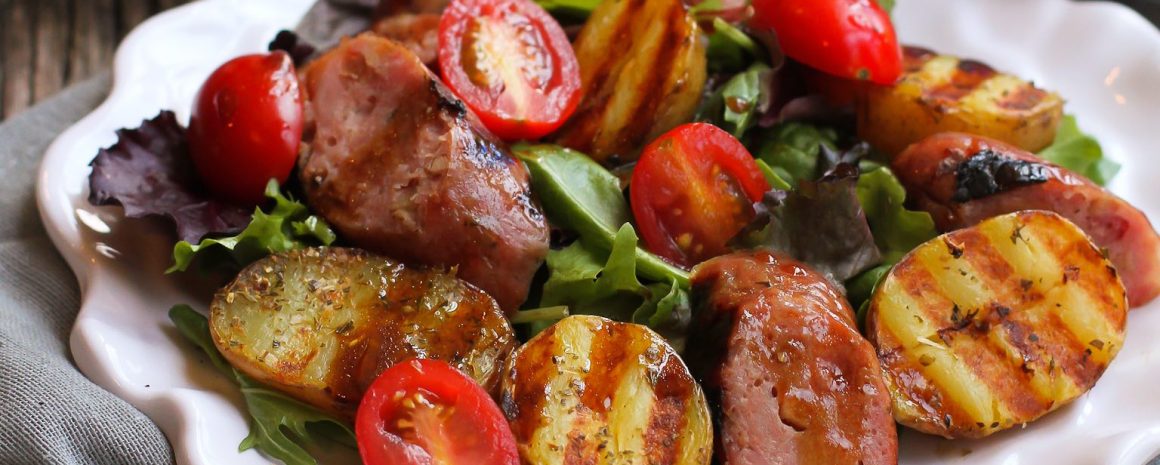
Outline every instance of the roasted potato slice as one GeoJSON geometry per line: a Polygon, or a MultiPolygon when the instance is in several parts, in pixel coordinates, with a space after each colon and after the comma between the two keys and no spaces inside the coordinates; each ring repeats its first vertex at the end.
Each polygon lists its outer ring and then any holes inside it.
{"type": "Polygon", "coordinates": [[[1031,83],[1011,75],[1001,73],[982,63],[934,53],[920,48],[906,47],[904,51],[904,75],[892,86],[865,86],[864,94],[857,103],[858,135],[876,148],[890,155],[898,154],[909,145],[935,133],[949,131],[963,132],[994,138],[1033,152],[1041,150],[1052,143],[1062,116],[1063,101],[1057,94],[1037,88],[1031,83]]]}
{"type": "Polygon", "coordinates": [[[444,271],[415,269],[356,249],[314,248],[273,255],[255,262],[242,271],[235,280],[217,292],[211,304],[210,327],[215,345],[232,365],[257,380],[322,409],[346,417],[352,416],[365,389],[384,369],[410,358],[438,358],[457,367],[495,394],[503,364],[516,345],[513,330],[492,297],[444,271]]]}
{"type": "Polygon", "coordinates": [[[1127,305],[1124,288],[1115,269],[1079,228],[1054,212],[1023,211],[992,218],[973,227],[945,234],[918,247],[899,262],[875,291],[866,319],[867,336],[875,345],[893,398],[896,421],[920,431],[950,438],[981,437],[1034,420],[1075,399],[1093,386],[1123,344],[1127,305]]]}
{"type": "Polygon", "coordinates": [[[580,67],[584,97],[573,115],[554,137],[557,143],[584,153],[605,164],[615,164],[636,159],[642,146],[673,127],[691,120],[699,103],[706,78],[706,43],[696,22],[681,0],[605,0],[593,11],[573,45],[580,67]]]}
{"type": "Polygon", "coordinates": [[[501,405],[517,438],[522,463],[533,465],[580,463],[592,465],[689,465],[710,463],[713,445],[713,431],[705,397],[679,357],[663,338],[644,326],[617,322],[594,316],[572,316],[561,321],[531,339],[512,356],[503,379],[501,405]]]}

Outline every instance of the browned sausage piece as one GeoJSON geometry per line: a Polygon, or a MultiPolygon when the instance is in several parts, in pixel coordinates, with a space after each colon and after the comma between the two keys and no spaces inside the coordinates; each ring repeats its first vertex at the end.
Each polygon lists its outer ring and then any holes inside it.
{"type": "Polygon", "coordinates": [[[1160,294],[1160,238],[1145,215],[1122,199],[1074,172],[1047,162],[1030,153],[1001,142],[978,136],[956,133],[941,133],[929,137],[911,146],[892,161],[892,167],[920,208],[931,213],[941,230],[952,230],[971,226],[992,217],[1023,210],[1046,210],[1055,212],[1073,222],[1086,232],[1097,245],[1107,250],[1108,257],[1117,268],[1127,289],[1129,304],[1135,307],[1145,304],[1160,294]]]}
{"type": "Polygon", "coordinates": [[[431,69],[437,69],[438,47],[438,29],[441,15],[435,14],[419,14],[401,13],[377,20],[371,27],[371,31],[378,35],[398,42],[414,53],[427,66],[431,69]]]}
{"type": "Polygon", "coordinates": [[[400,44],[368,33],[345,41],[310,64],[305,71],[304,87],[312,123],[306,129],[307,146],[300,160],[300,174],[309,204],[352,244],[412,264],[457,267],[459,276],[492,295],[505,311],[513,311],[525,299],[532,278],[548,250],[548,230],[544,216],[532,198],[527,171],[423,65],[416,56],[400,44]]]}
{"type": "Polygon", "coordinates": [[[849,305],[822,276],[799,262],[763,250],[719,257],[697,266],[692,279],[699,310],[699,331],[688,345],[700,349],[690,356],[690,366],[700,374],[712,401],[719,407],[718,453],[725,465],[892,464],[897,463],[897,433],[891,410],[891,399],[883,381],[881,369],[872,346],[857,332],[849,305]]]}

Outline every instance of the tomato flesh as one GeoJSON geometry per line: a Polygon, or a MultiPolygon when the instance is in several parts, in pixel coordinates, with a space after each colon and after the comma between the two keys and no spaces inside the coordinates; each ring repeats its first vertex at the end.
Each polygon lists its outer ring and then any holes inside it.
{"type": "Polygon", "coordinates": [[[297,76],[291,57],[280,51],[267,54],[246,55],[228,61],[212,73],[197,93],[192,112],[188,134],[191,156],[202,181],[215,196],[242,205],[256,205],[264,200],[264,190],[270,178],[284,183],[294,166],[303,130],[303,109],[297,76]]]}
{"type": "Polygon", "coordinates": [[[560,25],[543,9],[530,0],[453,0],[441,16],[439,39],[439,63],[446,85],[476,113],[487,128],[504,140],[537,139],[558,128],[574,110],[580,99],[580,80],[578,63],[572,48],[560,25]]]}
{"type": "Polygon", "coordinates": [[[645,148],[634,170],[630,186],[631,207],[646,248],[677,264],[688,267],[710,258],[730,252],[728,243],[754,216],[753,204],[770,188],[753,158],[739,141],[727,132],[710,124],[691,123],[677,127],[651,143],[645,148]]]}
{"type": "Polygon", "coordinates": [[[787,56],[827,73],[846,78],[867,80],[880,84],[893,84],[901,74],[901,50],[890,17],[875,0],[753,0],[754,16],[749,23],[753,28],[775,30],[782,49],[787,56]]]}
{"type": "Polygon", "coordinates": [[[446,363],[438,360],[415,359],[397,364],[384,371],[369,388],[360,404],[355,421],[357,440],[361,456],[366,465],[464,465],[477,464],[518,465],[519,458],[514,437],[500,409],[482,388],[471,379],[446,363]]]}

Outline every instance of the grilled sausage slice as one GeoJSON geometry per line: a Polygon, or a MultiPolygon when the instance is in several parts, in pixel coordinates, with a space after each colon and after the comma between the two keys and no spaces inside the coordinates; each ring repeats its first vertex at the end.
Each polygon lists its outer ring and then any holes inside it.
{"type": "Polygon", "coordinates": [[[696,267],[692,279],[699,310],[700,329],[688,346],[700,348],[690,355],[690,366],[701,376],[710,399],[719,406],[718,455],[728,465],[791,464],[897,464],[897,439],[889,395],[873,347],[856,331],[851,308],[826,278],[797,261],[763,250],[717,257],[696,267]]]}
{"type": "Polygon", "coordinates": [[[277,254],[256,261],[241,272],[235,280],[217,292],[211,304],[210,327],[215,345],[230,363],[253,378],[322,409],[348,418],[352,417],[366,388],[387,368],[399,362],[416,357],[444,360],[473,378],[493,394],[497,393],[503,364],[515,347],[515,336],[502,311],[486,293],[440,270],[416,269],[357,249],[317,248],[277,254]]]}
{"type": "Polygon", "coordinates": [[[661,336],[642,325],[616,322],[598,316],[572,316],[557,323],[530,340],[511,357],[503,381],[501,404],[518,442],[522,463],[532,465],[576,464],[596,465],[708,465],[711,459],[713,431],[708,407],[703,393],[680,358],[661,336]]]}
{"type": "Polygon", "coordinates": [[[951,438],[977,438],[1030,422],[1064,405],[1091,389],[1123,345],[1127,308],[1123,287],[1115,270],[1077,226],[1056,214],[1044,211],[1024,211],[991,218],[975,226],[948,233],[924,243],[902,259],[876,289],[866,317],[866,335],[875,345],[893,397],[897,422],[924,432],[951,438]]]}
{"type": "Polygon", "coordinates": [[[931,213],[940,229],[945,231],[971,226],[991,217],[1022,210],[1046,210],[1058,213],[1083,229],[1099,247],[1106,249],[1109,258],[1118,270],[1127,289],[1129,302],[1133,307],[1145,304],[1160,294],[1160,237],[1143,213],[1115,195],[1079,175],[1007,144],[979,136],[955,133],[942,133],[927,138],[911,146],[892,161],[892,167],[919,207],[931,213]]]}
{"type": "Polygon", "coordinates": [[[548,251],[548,231],[545,218],[532,197],[527,172],[479,122],[477,118],[438,81],[409,50],[395,42],[368,34],[347,40],[309,65],[305,72],[304,86],[310,118],[305,137],[306,147],[300,161],[300,176],[310,205],[354,245],[413,264],[458,268],[458,275],[492,295],[506,311],[513,311],[525,299],[531,279],[548,251]]]}
{"type": "Polygon", "coordinates": [[[374,22],[371,27],[371,31],[378,35],[398,42],[414,53],[423,63],[431,69],[437,68],[438,40],[438,28],[441,17],[437,14],[422,14],[401,13],[385,17],[374,22]]]}

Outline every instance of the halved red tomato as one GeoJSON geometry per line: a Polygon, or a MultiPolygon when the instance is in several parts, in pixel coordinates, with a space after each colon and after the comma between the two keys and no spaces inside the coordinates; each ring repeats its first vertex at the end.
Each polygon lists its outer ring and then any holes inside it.
{"type": "Polygon", "coordinates": [[[770,188],[753,158],[739,140],[718,127],[703,123],[691,123],[676,127],[646,146],[634,170],[630,186],[631,207],[646,248],[680,265],[688,267],[710,258],[730,252],[727,244],[755,215],[752,205],[770,188]]]}
{"type": "Polygon", "coordinates": [[[355,422],[357,441],[361,457],[366,465],[519,465],[519,457],[514,436],[498,406],[478,384],[445,362],[428,359],[414,359],[394,365],[383,372],[369,388],[360,403],[355,422]]]}
{"type": "Polygon", "coordinates": [[[880,84],[893,84],[901,74],[901,51],[892,22],[887,12],[881,8],[877,0],[753,0],[754,16],[749,22],[752,27],[760,29],[774,29],[784,54],[819,70],[844,78],[867,80],[880,84]]]}
{"type": "Polygon", "coordinates": [[[442,15],[439,33],[439,66],[445,83],[477,114],[488,129],[504,140],[537,139],[555,130],[571,115],[579,101],[581,84],[578,63],[570,43],[560,25],[542,8],[530,0],[452,0],[442,15]]]}

